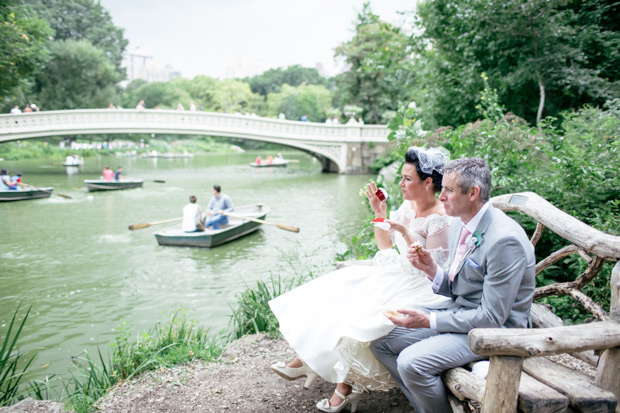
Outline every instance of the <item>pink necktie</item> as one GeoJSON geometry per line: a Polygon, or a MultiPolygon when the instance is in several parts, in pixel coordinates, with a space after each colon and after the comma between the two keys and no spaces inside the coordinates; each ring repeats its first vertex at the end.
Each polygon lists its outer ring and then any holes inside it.
{"type": "Polygon", "coordinates": [[[454,281],[456,275],[457,269],[462,258],[466,251],[466,238],[470,233],[465,226],[463,226],[461,232],[459,243],[451,266],[449,272],[450,281],[454,281]]]}

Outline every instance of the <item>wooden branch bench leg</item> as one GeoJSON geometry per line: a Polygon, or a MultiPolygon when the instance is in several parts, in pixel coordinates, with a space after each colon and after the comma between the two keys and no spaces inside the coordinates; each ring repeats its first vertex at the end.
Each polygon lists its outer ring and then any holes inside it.
{"type": "Polygon", "coordinates": [[[517,411],[517,405],[523,359],[523,357],[505,356],[491,356],[489,370],[482,409],[482,413],[513,413],[517,411]]]}
{"type": "MultiPolygon", "coordinates": [[[[620,347],[608,349],[603,352],[600,359],[595,380],[595,385],[612,392],[620,399],[620,374],[617,373],[620,369],[620,347]]],[[[615,322],[620,322],[620,261],[613,267],[610,283],[611,294],[610,315],[615,322]]],[[[615,410],[620,413],[620,402],[615,410]]]]}

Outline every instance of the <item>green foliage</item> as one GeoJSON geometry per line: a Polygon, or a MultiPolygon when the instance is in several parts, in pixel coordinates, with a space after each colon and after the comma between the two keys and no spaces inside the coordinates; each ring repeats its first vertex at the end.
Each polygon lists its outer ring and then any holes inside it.
{"type": "Polygon", "coordinates": [[[152,109],[159,106],[163,109],[176,109],[178,104],[182,102],[186,108],[191,98],[190,94],[179,84],[172,82],[148,82],[137,80],[129,83],[122,98],[121,106],[134,109],[140,100],[144,100],[147,109],[152,109]]]}
{"type": "MultiPolygon", "coordinates": [[[[412,145],[443,146],[450,151],[452,159],[466,156],[483,158],[489,163],[493,179],[493,195],[527,191],[535,192],[559,208],[591,226],[615,235],[620,234],[620,190],[617,184],[620,179],[620,171],[617,166],[620,158],[620,98],[607,103],[603,109],[586,106],[580,110],[562,113],[561,128],[555,128],[555,119],[547,119],[534,128],[512,114],[506,114],[498,121],[487,119],[453,128],[443,128],[428,135],[421,129],[414,105],[401,108],[389,126],[392,131],[388,137],[396,144],[395,151],[386,158],[386,162],[401,159],[407,147],[412,145]]],[[[539,274],[537,281],[539,285],[573,280],[585,269],[581,260],[567,259],[539,274]]],[[[559,315],[574,322],[585,319],[582,309],[568,297],[550,297],[544,301],[553,305],[559,315]]],[[[605,307],[609,302],[609,283],[610,266],[606,266],[597,279],[583,291],[605,307]]],[[[541,258],[565,245],[566,241],[546,231],[537,245],[537,256],[541,258]]],[[[498,117],[499,105],[487,88],[488,104],[485,110],[488,117],[498,117]]],[[[532,231],[534,226],[531,221],[516,217],[526,229],[532,231]]],[[[370,242],[370,233],[365,240],[357,243],[370,242]]]]}
{"type": "Polygon", "coordinates": [[[479,77],[480,73],[486,72],[493,88],[498,90],[499,100],[511,111],[533,123],[539,121],[539,108],[543,116],[558,116],[561,111],[588,103],[602,104],[605,100],[620,96],[620,86],[617,68],[619,57],[620,32],[609,22],[619,5],[604,6],[605,2],[599,1],[567,2],[563,0],[522,0],[509,2],[478,0],[444,0],[420,2],[416,38],[425,92],[423,99],[417,99],[425,104],[425,115],[429,117],[431,125],[459,125],[476,119],[475,106],[481,102],[478,92],[482,87],[479,77]]]}
{"type": "Polygon", "coordinates": [[[236,303],[232,310],[231,322],[232,326],[231,336],[234,340],[247,334],[262,332],[272,336],[279,336],[279,325],[268,304],[269,301],[285,293],[315,277],[316,274],[321,274],[328,268],[328,264],[316,262],[314,250],[299,246],[294,249],[295,253],[282,253],[282,259],[277,270],[271,273],[268,281],[257,280],[255,289],[246,285],[245,290],[236,295],[236,303]]]}
{"type": "Polygon", "coordinates": [[[319,73],[315,68],[305,68],[298,65],[293,65],[284,69],[280,68],[270,69],[261,74],[245,80],[250,86],[253,92],[265,97],[272,93],[279,93],[284,84],[295,87],[303,84],[310,85],[321,85],[325,86],[327,82],[319,73]]]}
{"type": "Polygon", "coordinates": [[[0,354],[0,406],[6,406],[11,404],[20,398],[19,390],[20,382],[27,369],[33,360],[34,356],[28,361],[22,359],[23,354],[17,350],[16,344],[30,312],[30,307],[18,325],[15,323],[19,310],[19,305],[9,323],[6,332],[0,340],[1,345],[0,354]],[[15,331],[12,330],[16,327],[15,331]]]}
{"type": "Polygon", "coordinates": [[[51,35],[51,30],[45,21],[35,16],[28,7],[24,6],[18,0],[3,0],[0,4],[0,74],[0,101],[18,92],[15,90],[20,86],[25,86],[38,72],[48,59],[48,53],[46,48],[47,38],[51,35]]]}
{"type": "Polygon", "coordinates": [[[415,85],[415,73],[412,69],[412,52],[409,40],[400,28],[382,21],[371,10],[369,4],[365,2],[363,10],[359,13],[353,39],[340,45],[336,50],[336,56],[341,57],[350,65],[350,69],[338,77],[337,83],[339,88],[338,93],[342,96],[337,97],[337,101],[343,104],[351,104],[362,107],[364,111],[363,117],[365,122],[379,124],[381,120],[381,115],[388,110],[396,110],[398,102],[409,100],[409,92],[415,85]]]}
{"type": "Polygon", "coordinates": [[[50,26],[53,30],[54,41],[71,40],[77,41],[87,40],[98,49],[102,50],[107,58],[118,72],[121,72],[122,55],[129,41],[123,37],[124,30],[114,25],[110,14],[98,1],[86,0],[29,0],[28,2],[40,17],[48,21],[50,26]]]}
{"type": "Polygon", "coordinates": [[[229,113],[241,112],[241,113],[252,110],[253,94],[248,84],[236,79],[226,79],[217,83],[213,95],[214,110],[222,112],[229,113]]]}
{"type": "Polygon", "coordinates": [[[488,78],[484,72],[481,76],[484,83],[484,89],[481,94],[480,99],[480,103],[475,106],[483,118],[496,122],[500,120],[504,115],[505,109],[499,102],[499,98],[496,90],[491,88],[488,83],[488,78]]]}
{"type": "MultiPolygon", "coordinates": [[[[87,351],[73,359],[73,367],[70,371],[70,378],[48,377],[43,381],[36,381],[29,383],[30,395],[39,399],[52,399],[64,401],[66,408],[79,412],[92,412],[96,402],[102,397],[115,385],[146,371],[198,360],[211,361],[220,356],[225,342],[224,336],[212,337],[207,330],[197,326],[196,322],[188,318],[187,311],[176,310],[165,322],[158,322],[155,327],[139,335],[132,339],[132,334],[126,323],[122,323],[112,349],[112,354],[106,358],[98,348],[97,355],[93,360],[87,351]]],[[[25,318],[15,337],[15,341],[25,322],[25,318]]]]}
{"type": "Polygon", "coordinates": [[[54,109],[68,109],[103,108],[113,101],[116,94],[116,83],[120,80],[120,76],[102,50],[95,47],[89,42],[85,40],[79,41],[67,40],[52,43],[50,47],[51,57],[44,71],[37,76],[37,83],[35,88],[40,106],[49,110],[54,109]]]}
{"type": "Polygon", "coordinates": [[[307,115],[309,121],[318,122],[323,121],[326,117],[327,112],[331,110],[331,97],[329,92],[326,87],[318,85],[303,85],[295,87],[284,84],[279,93],[270,93],[267,98],[268,115],[275,117],[280,113],[284,113],[287,119],[295,120],[299,120],[302,115],[307,115]]]}
{"type": "Polygon", "coordinates": [[[82,149],[78,150],[72,149],[60,149],[56,143],[49,143],[46,141],[39,141],[25,140],[18,142],[6,142],[0,145],[0,157],[9,160],[38,159],[42,158],[57,159],[63,159],[68,155],[73,154],[77,154],[82,157],[95,156],[100,153],[93,149],[82,149]]]}

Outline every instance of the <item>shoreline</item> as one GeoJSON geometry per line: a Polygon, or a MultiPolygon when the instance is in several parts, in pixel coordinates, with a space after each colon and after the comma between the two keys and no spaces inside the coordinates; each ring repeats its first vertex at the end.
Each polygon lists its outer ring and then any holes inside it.
{"type": "MultiPolygon", "coordinates": [[[[303,390],[303,380],[290,382],[273,373],[269,367],[273,363],[294,358],[294,352],[283,339],[272,339],[261,333],[243,337],[230,343],[218,360],[208,363],[198,361],[173,367],[146,372],[138,377],[117,385],[94,405],[97,410],[104,413],[177,411],[182,412],[222,412],[237,411],[263,413],[278,411],[289,412],[317,412],[316,403],[332,394],[335,385],[318,378],[310,389],[303,390]]],[[[362,412],[412,413],[412,409],[400,389],[393,389],[387,392],[364,393],[358,409],[362,412]]]]}

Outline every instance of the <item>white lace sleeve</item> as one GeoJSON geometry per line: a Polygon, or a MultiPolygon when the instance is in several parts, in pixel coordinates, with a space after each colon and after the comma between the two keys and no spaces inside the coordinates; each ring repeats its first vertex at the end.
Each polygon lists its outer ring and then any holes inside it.
{"type": "MultiPolygon", "coordinates": [[[[406,228],[411,229],[412,223],[416,216],[415,211],[411,207],[410,201],[405,200],[401,206],[395,211],[391,211],[389,216],[389,220],[398,222],[405,226],[406,228]]],[[[397,232],[393,231],[390,231],[390,238],[392,245],[396,245],[396,240],[395,236],[397,232]]]]}
{"type": "Polygon", "coordinates": [[[446,272],[449,256],[449,233],[453,218],[445,215],[432,215],[427,218],[424,226],[426,231],[427,240],[426,247],[431,253],[433,260],[446,272]]]}

